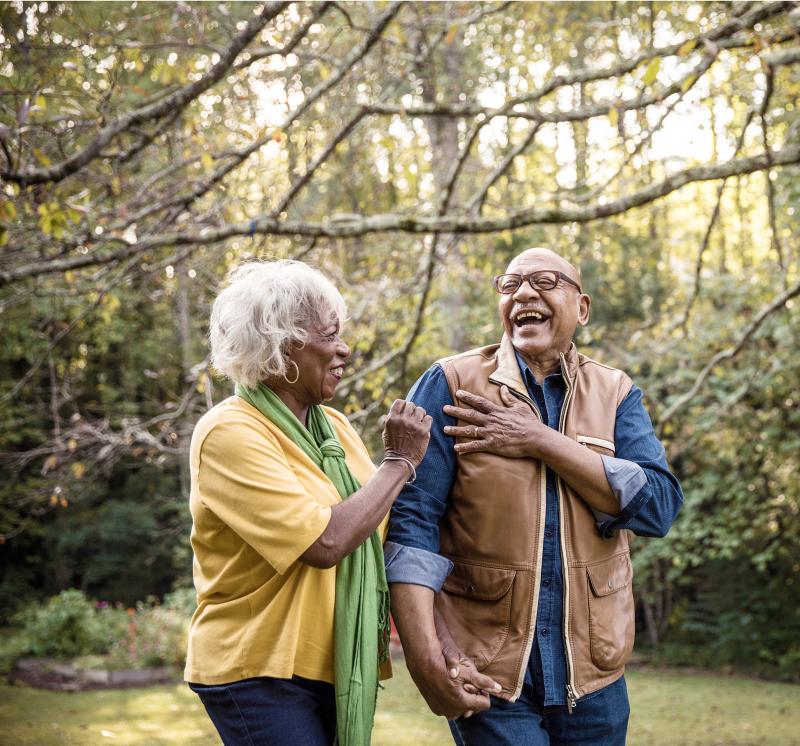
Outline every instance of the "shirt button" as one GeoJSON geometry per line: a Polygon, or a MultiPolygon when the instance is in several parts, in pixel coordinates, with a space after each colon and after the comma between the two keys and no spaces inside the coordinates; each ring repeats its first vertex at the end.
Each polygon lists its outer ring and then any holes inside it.
{"type": "Polygon", "coordinates": [[[544,532],[545,538],[549,538],[548,539],[552,537],[552,531],[550,530],[545,530],[545,534],[544,532]]]}
{"type": "Polygon", "coordinates": [[[543,628],[540,632],[541,636],[544,637],[548,636],[548,630],[547,628],[543,628]]]}
{"type": "Polygon", "coordinates": [[[542,583],[543,587],[547,587],[546,588],[550,586],[550,582],[552,582],[548,579],[544,579],[542,583]]]}

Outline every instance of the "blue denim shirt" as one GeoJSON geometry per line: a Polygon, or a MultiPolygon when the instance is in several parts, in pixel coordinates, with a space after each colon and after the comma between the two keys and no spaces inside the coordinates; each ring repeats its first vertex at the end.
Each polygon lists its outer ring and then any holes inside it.
{"type": "MultiPolygon", "coordinates": [[[[444,405],[453,403],[444,373],[440,366],[434,364],[413,386],[407,398],[426,409],[433,419],[430,444],[413,483],[404,487],[392,510],[385,554],[388,581],[425,585],[438,593],[453,564],[439,553],[439,522],[445,513],[457,466],[453,438],[444,434],[443,427],[457,423],[441,411],[444,405]]],[[[620,504],[621,515],[611,516],[595,511],[599,531],[607,537],[614,530],[625,528],[644,536],[664,536],[684,501],[678,480],[670,473],[663,447],[654,433],[650,419],[642,403],[642,391],[634,386],[618,408],[615,426],[615,457],[602,456],[607,479],[620,504]]],[[[563,634],[563,580],[556,476],[548,467],[546,475],[546,500],[545,531],[535,637],[525,677],[526,683],[532,684],[543,706],[565,704],[567,676],[563,634]]],[[[557,429],[565,392],[565,384],[560,372],[546,377],[542,385],[538,384],[519,354],[517,358],[530,397],[536,402],[545,424],[557,429]]]]}

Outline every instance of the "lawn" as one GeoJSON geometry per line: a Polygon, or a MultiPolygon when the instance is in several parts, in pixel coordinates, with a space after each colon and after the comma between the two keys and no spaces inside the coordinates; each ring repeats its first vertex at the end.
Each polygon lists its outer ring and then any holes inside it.
{"type": "MultiPolygon", "coordinates": [[[[633,713],[627,742],[632,746],[800,746],[800,686],[707,674],[696,674],[674,671],[631,671],[628,678],[633,713]]],[[[133,690],[75,693],[58,693],[0,684],[0,726],[3,743],[26,746],[113,744],[134,744],[153,746],[172,744],[216,744],[220,743],[197,698],[182,685],[133,690]]],[[[451,744],[445,722],[429,714],[401,662],[396,662],[395,677],[380,694],[373,741],[376,746],[431,746],[451,744]]]]}

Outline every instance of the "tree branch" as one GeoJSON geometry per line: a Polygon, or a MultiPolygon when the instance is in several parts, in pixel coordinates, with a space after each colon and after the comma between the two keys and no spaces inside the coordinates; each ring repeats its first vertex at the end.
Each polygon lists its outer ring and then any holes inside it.
{"type": "Polygon", "coordinates": [[[353,237],[376,233],[399,231],[409,233],[489,233],[520,228],[536,224],[583,223],[619,214],[661,198],[690,183],[708,181],[756,172],[767,168],[800,163],[800,144],[785,145],[781,150],[727,161],[719,164],[690,167],[629,195],[606,203],[583,206],[526,208],[495,219],[457,214],[437,216],[419,216],[392,214],[381,214],[366,216],[353,214],[335,215],[320,222],[293,220],[280,220],[265,214],[249,221],[196,231],[177,232],[135,242],[103,255],[97,253],[61,258],[24,265],[0,272],[0,287],[20,279],[105,263],[168,246],[195,244],[209,245],[236,236],[260,234],[273,235],[332,237],[353,237]]]}
{"type": "Polygon", "coordinates": [[[796,296],[800,295],[800,281],[798,281],[761,310],[741,335],[734,345],[715,354],[697,376],[694,383],[690,389],[677,399],[665,410],[659,418],[659,433],[663,434],[666,423],[671,419],[687,404],[692,400],[699,391],[713,369],[720,362],[734,358],[742,349],[769,316],[776,311],[784,307],[789,300],[796,296]]]}
{"type": "Polygon", "coordinates": [[[167,114],[172,114],[184,108],[193,100],[223,77],[241,51],[269,22],[291,3],[285,2],[273,2],[265,5],[260,15],[252,18],[221,56],[219,61],[202,77],[184,86],[162,100],[127,113],[105,126],[90,144],[82,150],[61,163],[45,168],[29,168],[19,171],[7,169],[0,172],[2,178],[22,186],[60,181],[75,173],[99,155],[104,147],[114,138],[134,126],[158,119],[167,114]]]}

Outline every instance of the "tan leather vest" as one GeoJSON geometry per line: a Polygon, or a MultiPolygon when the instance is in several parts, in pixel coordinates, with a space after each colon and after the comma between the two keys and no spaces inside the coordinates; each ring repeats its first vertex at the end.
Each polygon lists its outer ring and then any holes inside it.
{"type": "MultiPolygon", "coordinates": [[[[483,452],[457,456],[457,473],[446,514],[440,524],[440,552],[455,564],[435,602],[459,647],[475,661],[477,668],[502,684],[501,697],[514,701],[519,696],[533,640],[539,593],[546,499],[546,471],[540,460],[529,458],[507,458],[483,452]]],[[[564,631],[570,709],[575,700],[620,678],[634,641],[634,609],[631,566],[627,531],[616,531],[611,538],[602,538],[590,507],[567,485],[558,478],[560,525],[564,579],[564,631]]],[[[580,355],[572,344],[567,356],[562,355],[562,370],[567,388],[558,430],[602,454],[613,455],[616,409],[633,385],[627,375],[580,355]]],[[[470,391],[501,405],[500,389],[503,384],[531,406],[531,417],[539,414],[528,394],[510,341],[504,336],[501,343],[440,360],[453,398],[458,388],[470,391]]]]}

